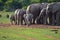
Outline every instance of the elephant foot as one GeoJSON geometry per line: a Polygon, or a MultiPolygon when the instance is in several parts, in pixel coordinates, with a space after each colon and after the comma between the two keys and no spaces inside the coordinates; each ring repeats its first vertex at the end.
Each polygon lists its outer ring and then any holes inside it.
{"type": "Polygon", "coordinates": [[[34,24],[36,23],[31,23],[34,24]]]}
{"type": "Polygon", "coordinates": [[[17,25],[16,22],[15,25],[17,25]]]}
{"type": "Polygon", "coordinates": [[[29,27],[31,24],[23,24],[29,27]]]}
{"type": "Polygon", "coordinates": [[[57,24],[55,23],[50,24],[53,26],[54,26],[57,24]]]}
{"type": "Polygon", "coordinates": [[[52,23],[46,23],[49,25],[55,25],[52,23]]]}
{"type": "Polygon", "coordinates": [[[25,23],[24,25],[26,25],[25,23]]]}
{"type": "Polygon", "coordinates": [[[17,25],[17,22],[14,24],[17,25]]]}
{"type": "Polygon", "coordinates": [[[22,23],[18,23],[17,25],[24,25],[22,23]]]}
{"type": "Polygon", "coordinates": [[[45,25],[49,25],[51,24],[46,24],[42,23],[45,25]]]}
{"type": "Polygon", "coordinates": [[[29,27],[31,25],[26,25],[29,27]]]}
{"type": "Polygon", "coordinates": [[[48,25],[44,23],[42,23],[45,25],[48,25]]]}
{"type": "Polygon", "coordinates": [[[20,23],[16,24],[19,25],[19,24],[20,23]]]}
{"type": "Polygon", "coordinates": [[[57,24],[53,23],[50,25],[54,26],[57,24]]]}
{"type": "Polygon", "coordinates": [[[56,26],[60,26],[60,24],[56,24],[56,26]]]}

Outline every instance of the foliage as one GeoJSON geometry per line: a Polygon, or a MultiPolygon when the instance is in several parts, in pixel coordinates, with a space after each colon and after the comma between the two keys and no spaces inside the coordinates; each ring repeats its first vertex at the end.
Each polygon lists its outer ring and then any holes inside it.
{"type": "Polygon", "coordinates": [[[8,19],[6,15],[10,15],[9,16],[15,13],[13,12],[8,12],[2,11],[4,12],[0,11],[0,15],[3,17],[0,17],[0,23],[10,23],[10,19],[9,18],[8,19]]]}
{"type": "Polygon", "coordinates": [[[31,4],[34,3],[38,3],[47,2],[51,3],[52,2],[59,2],[60,0],[0,0],[0,11],[4,11],[2,10],[9,11],[13,11],[18,8],[22,8],[26,7],[31,4]]]}

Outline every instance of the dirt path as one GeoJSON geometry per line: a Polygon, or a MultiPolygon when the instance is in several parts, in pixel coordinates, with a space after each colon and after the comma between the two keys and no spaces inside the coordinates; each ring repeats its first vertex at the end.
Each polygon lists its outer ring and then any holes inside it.
{"type": "Polygon", "coordinates": [[[17,25],[5,24],[0,23],[0,27],[13,27],[11,26],[16,27],[22,27],[27,28],[25,27],[32,28],[56,28],[60,29],[60,26],[56,26],[44,25],[40,25],[36,24],[35,26],[35,24],[30,26],[24,25],[17,25]]]}
{"type": "MultiPolygon", "coordinates": [[[[44,25],[32,25],[28,27],[29,26],[23,25],[17,25],[5,24],[0,23],[0,27],[20,27],[27,28],[25,27],[30,28],[56,28],[60,29],[60,26],[56,26],[44,25]]],[[[22,37],[27,39],[28,40],[37,40],[34,38],[32,38],[28,36],[24,35],[22,35],[22,37]]],[[[60,40],[60,39],[52,36],[46,35],[44,36],[48,38],[53,38],[55,40],[60,40]]],[[[34,33],[33,32],[33,34],[34,34],[34,33]]]]}

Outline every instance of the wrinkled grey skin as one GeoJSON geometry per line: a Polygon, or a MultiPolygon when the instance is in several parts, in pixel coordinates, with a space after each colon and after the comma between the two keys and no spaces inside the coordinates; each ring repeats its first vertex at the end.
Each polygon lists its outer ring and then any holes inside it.
{"type": "Polygon", "coordinates": [[[43,8],[40,13],[38,17],[36,19],[37,22],[35,23],[40,22],[40,24],[46,24],[46,8],[43,8]]]}
{"type": "Polygon", "coordinates": [[[60,2],[55,2],[57,3],[52,3],[47,6],[46,11],[46,20],[49,16],[49,24],[56,25],[54,24],[59,25],[60,23],[59,19],[60,21],[60,15],[59,17],[60,13],[60,2]]]}
{"type": "Polygon", "coordinates": [[[32,4],[27,7],[27,9],[26,13],[30,13],[33,14],[33,24],[35,24],[35,21],[36,19],[39,15],[41,10],[46,7],[48,3],[38,3],[36,4],[32,4]]]}
{"type": "Polygon", "coordinates": [[[42,9],[40,13],[39,18],[38,16],[36,20],[39,22],[39,21],[43,24],[48,24],[55,25],[59,25],[60,24],[60,20],[59,22],[60,18],[59,14],[60,16],[60,10],[59,12],[60,8],[60,2],[55,2],[57,3],[52,3],[47,5],[47,7],[42,9]],[[50,18],[49,19],[49,20],[46,19],[50,18]],[[41,20],[42,18],[42,22],[41,20]]]}
{"type": "Polygon", "coordinates": [[[23,15],[23,16],[25,20],[25,22],[28,26],[32,24],[33,15],[30,13],[26,14],[23,15]]]}
{"type": "Polygon", "coordinates": [[[27,13],[26,12],[24,9],[17,9],[15,12],[15,24],[16,24],[20,25],[18,24],[22,25],[23,23],[24,18],[23,15],[27,13]]]}
{"type": "Polygon", "coordinates": [[[14,15],[10,15],[9,18],[12,25],[15,23],[15,19],[14,15]]]}

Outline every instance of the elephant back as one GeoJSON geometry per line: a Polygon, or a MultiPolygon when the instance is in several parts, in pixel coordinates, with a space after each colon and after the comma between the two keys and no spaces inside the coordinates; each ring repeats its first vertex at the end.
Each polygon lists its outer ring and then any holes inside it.
{"type": "Polygon", "coordinates": [[[48,3],[35,3],[37,4],[32,4],[27,7],[27,9],[26,13],[31,13],[35,16],[34,17],[39,15],[41,10],[43,10],[41,9],[46,7],[48,3]]]}

